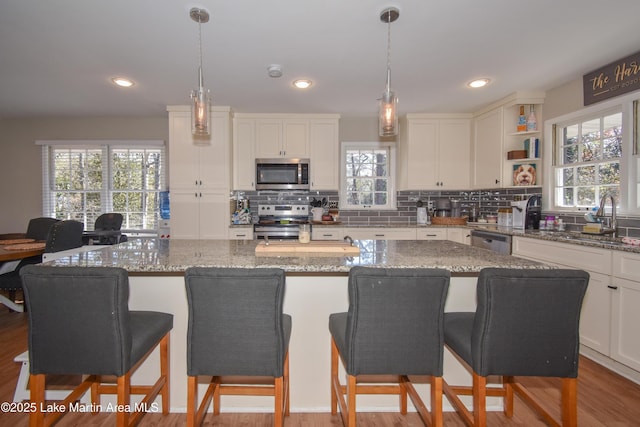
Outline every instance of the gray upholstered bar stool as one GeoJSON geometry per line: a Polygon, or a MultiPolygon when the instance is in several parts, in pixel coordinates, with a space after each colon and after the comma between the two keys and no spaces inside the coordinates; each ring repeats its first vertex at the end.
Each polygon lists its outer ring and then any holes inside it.
{"type": "Polygon", "coordinates": [[[489,268],[481,271],[477,286],[477,309],[475,313],[445,313],[445,344],[472,373],[472,387],[450,386],[445,382],[444,393],[469,426],[486,426],[486,396],[504,396],[504,414],[510,418],[513,413],[513,394],[514,390],[530,406],[539,412],[550,425],[559,425],[535,398],[519,383],[514,380],[514,376],[560,377],[562,381],[562,426],[577,426],[577,388],[580,310],[589,279],[588,273],[578,270],[557,269],[553,270],[530,270],[489,268]],[[503,383],[501,387],[487,387],[487,377],[491,375],[502,376],[503,383]],[[473,395],[473,414],[468,410],[457,396],[473,395]]]}
{"type": "Polygon", "coordinates": [[[194,268],[186,269],[185,278],[189,312],[187,339],[187,373],[188,377],[187,412],[187,426],[201,425],[212,398],[214,416],[220,413],[220,395],[251,395],[274,396],[274,426],[284,425],[284,416],[289,415],[289,377],[288,346],[291,333],[291,317],[283,313],[283,301],[285,289],[285,272],[276,268],[194,268]],[[198,376],[213,376],[200,405],[197,397],[198,376]],[[240,385],[239,377],[252,377],[240,379],[244,385],[240,385]],[[266,378],[268,385],[262,384],[266,378]]]}
{"type": "MultiPolygon", "coordinates": [[[[45,374],[80,375],[88,376],[69,395],[60,405],[67,405],[76,401],[91,388],[91,400],[93,405],[99,405],[100,394],[117,394],[117,404],[130,406],[130,394],[146,394],[142,402],[150,406],[159,393],[162,397],[162,413],[169,413],[169,333],[173,325],[172,314],[148,311],[128,311],[129,285],[127,271],[119,268],[103,267],[53,267],[32,265],[22,268],[21,274],[29,316],[29,345],[31,402],[39,410],[30,414],[30,426],[51,425],[66,412],[44,413],[45,374]],[[160,376],[153,386],[131,386],[131,375],[158,345],[160,349],[160,376]],[[103,384],[101,376],[117,376],[117,385],[103,384]]],[[[136,425],[145,412],[116,411],[116,426],[136,425]]]]}
{"type": "Polygon", "coordinates": [[[343,422],[348,427],[356,426],[356,394],[396,394],[400,396],[400,412],[406,414],[408,393],[425,423],[432,426],[442,426],[442,384],[444,337],[443,332],[443,313],[450,280],[450,272],[442,269],[394,269],[355,267],[350,270],[348,286],[349,298],[349,312],[330,314],[329,325],[331,336],[331,412],[335,415],[339,404],[343,422]],[[427,409],[409,379],[410,375],[430,375],[431,401],[431,412],[427,409]],[[339,381],[339,358],[341,358],[347,374],[347,384],[345,388],[339,381]],[[365,384],[365,376],[385,376],[377,385],[365,384]],[[398,384],[381,385],[390,379],[398,384]]]}

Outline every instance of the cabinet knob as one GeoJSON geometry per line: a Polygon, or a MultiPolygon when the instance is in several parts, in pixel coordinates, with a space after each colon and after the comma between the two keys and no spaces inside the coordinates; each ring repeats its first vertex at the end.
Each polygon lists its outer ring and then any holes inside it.
{"type": "Polygon", "coordinates": [[[499,178],[498,180],[497,178],[495,181],[496,184],[499,184],[500,182],[499,178]]]}

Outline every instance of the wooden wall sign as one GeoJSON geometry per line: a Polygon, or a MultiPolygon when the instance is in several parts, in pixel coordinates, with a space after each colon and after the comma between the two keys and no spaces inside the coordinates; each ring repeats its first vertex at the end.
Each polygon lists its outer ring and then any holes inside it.
{"type": "Polygon", "coordinates": [[[593,71],[583,76],[584,107],[595,103],[640,89],[640,52],[634,54],[593,71]]]}

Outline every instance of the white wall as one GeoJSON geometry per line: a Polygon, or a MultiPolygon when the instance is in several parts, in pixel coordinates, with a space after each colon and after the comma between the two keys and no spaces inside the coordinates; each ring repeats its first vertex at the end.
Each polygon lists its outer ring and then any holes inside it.
{"type": "Polygon", "coordinates": [[[41,147],[35,145],[35,140],[58,139],[152,139],[168,141],[168,117],[148,118],[108,118],[62,118],[40,119],[14,119],[0,120],[0,233],[25,232],[30,218],[42,216],[42,176],[41,147]]]}
{"type": "MultiPolygon", "coordinates": [[[[160,139],[168,141],[168,117],[148,118],[106,118],[74,118],[20,119],[0,120],[0,233],[17,232],[25,231],[29,218],[40,216],[42,211],[42,199],[41,154],[40,147],[35,145],[35,140],[52,139],[160,139]]],[[[582,109],[582,77],[566,84],[548,91],[544,107],[544,120],[582,109]]],[[[343,117],[340,121],[340,133],[339,137],[341,141],[379,141],[377,116],[371,117],[343,117]]],[[[401,120],[399,132],[404,132],[404,124],[401,120]]]]}

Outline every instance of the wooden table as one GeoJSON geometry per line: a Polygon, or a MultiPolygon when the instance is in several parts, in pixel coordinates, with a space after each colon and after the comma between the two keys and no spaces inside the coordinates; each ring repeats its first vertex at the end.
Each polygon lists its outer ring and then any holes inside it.
{"type": "Polygon", "coordinates": [[[44,254],[44,246],[39,249],[17,250],[5,250],[4,245],[0,245],[0,261],[8,261],[19,260],[30,257],[44,254]]]}

